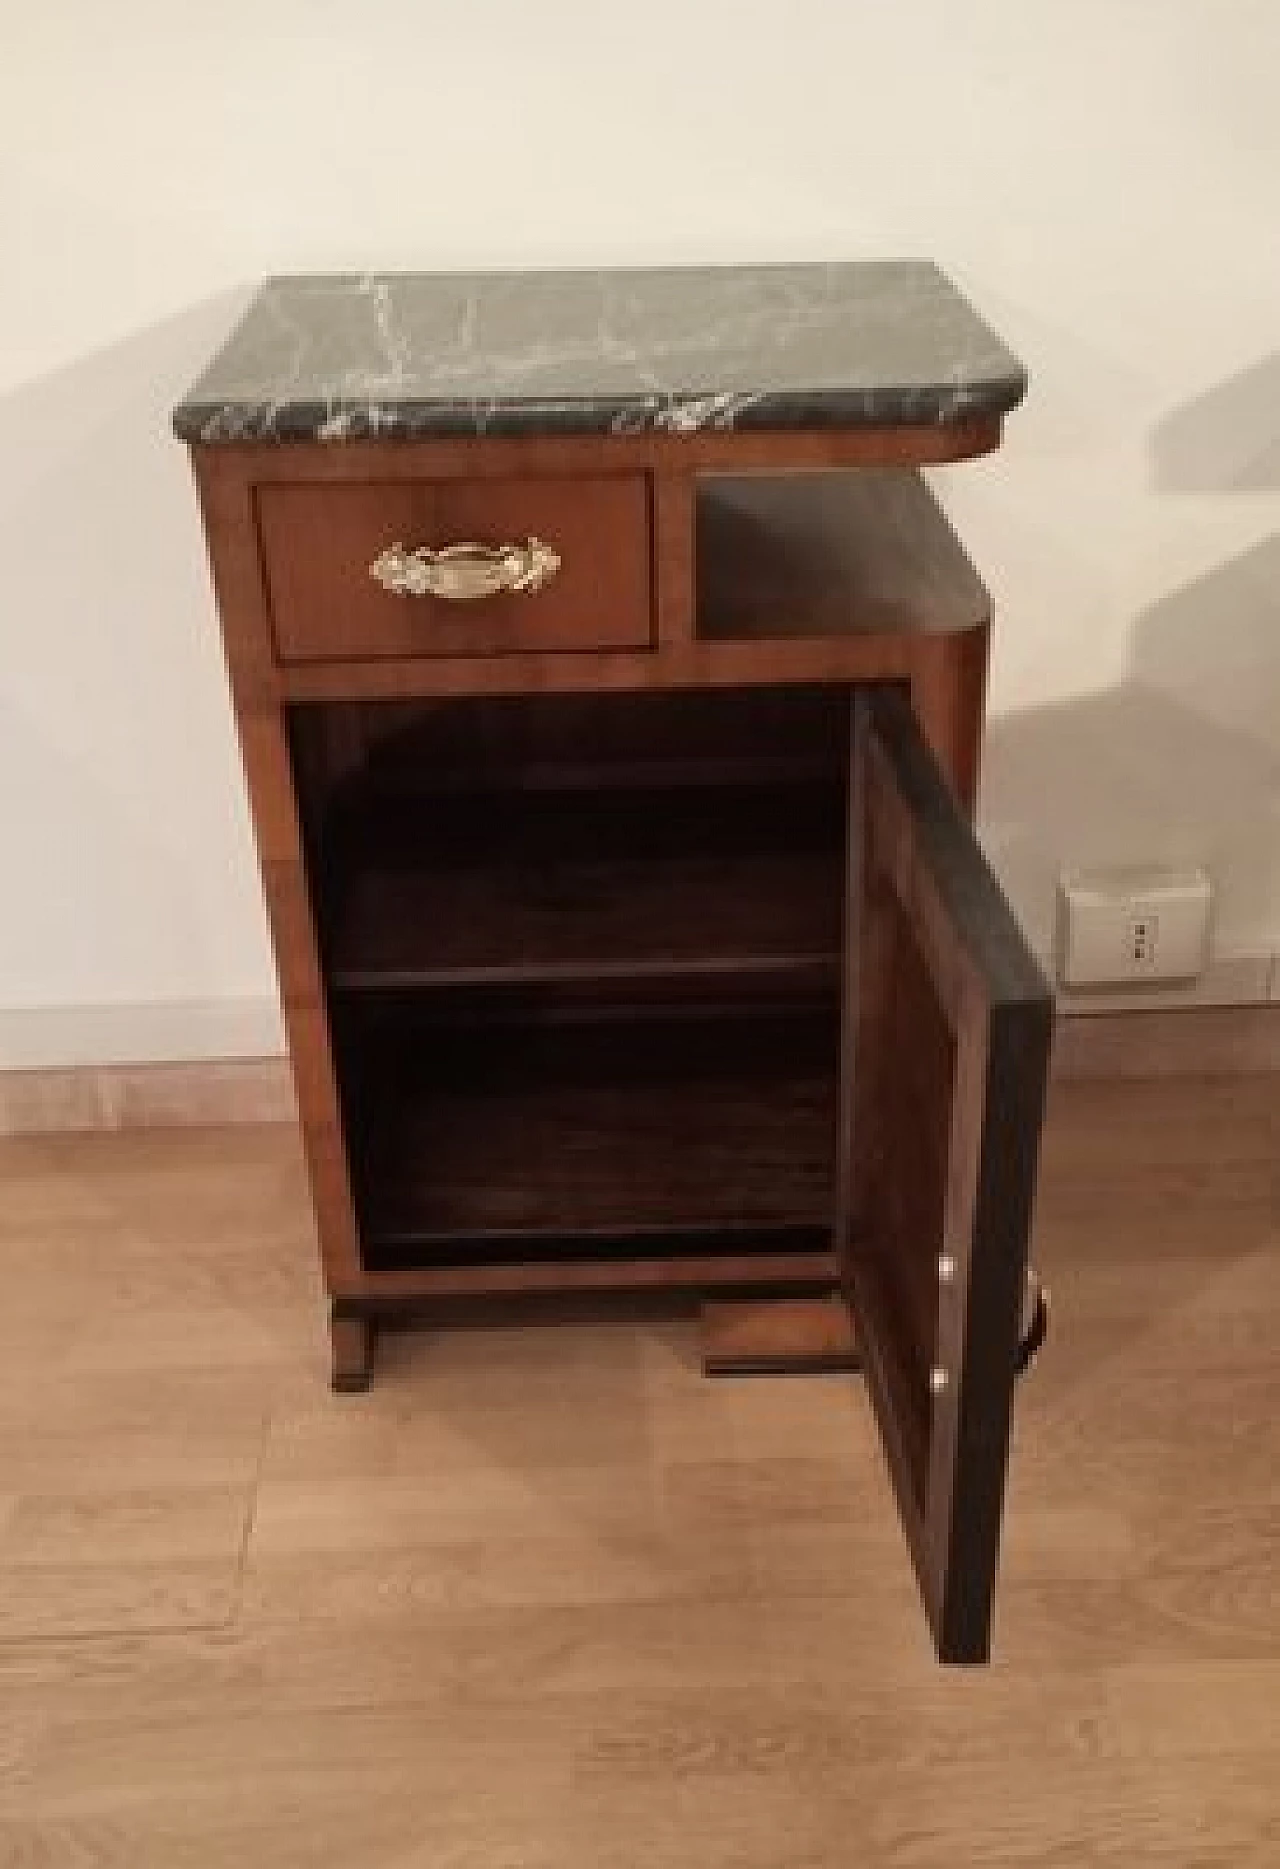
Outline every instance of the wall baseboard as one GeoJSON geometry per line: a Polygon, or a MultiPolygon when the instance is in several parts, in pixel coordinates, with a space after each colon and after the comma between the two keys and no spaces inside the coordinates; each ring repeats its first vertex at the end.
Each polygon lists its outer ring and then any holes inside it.
{"type": "Polygon", "coordinates": [[[1216,954],[1195,981],[1142,987],[1090,991],[1058,988],[1058,1006],[1060,1015],[1090,1015],[1135,1012],[1147,1013],[1233,1007],[1257,1007],[1274,998],[1275,960],[1270,954],[1216,954]]]}
{"type": "MultiPolygon", "coordinates": [[[[0,1071],[0,1136],[119,1131],[125,1129],[295,1122],[296,1109],[288,1059],[277,1055],[253,1058],[211,1058],[160,1063],[110,1064],[0,1071]]],[[[1280,1073],[1280,1003],[1260,1005],[1068,1015],[1059,1019],[1054,1055],[1054,1077],[1061,1082],[1280,1073]]]]}
{"type": "Polygon", "coordinates": [[[149,1128],[295,1122],[296,1110],[289,1062],[284,1056],[257,1058],[188,1060],[160,1063],[95,1065],[0,1072],[0,1137],[149,1128]]]}
{"type": "Polygon", "coordinates": [[[53,1072],[87,1067],[151,1066],[153,1062],[204,1064],[211,1061],[239,1061],[273,1057],[284,1051],[284,1029],[278,1001],[274,996],[192,1001],[123,1002],[92,1005],[0,1008],[0,1072],[53,1072]]]}

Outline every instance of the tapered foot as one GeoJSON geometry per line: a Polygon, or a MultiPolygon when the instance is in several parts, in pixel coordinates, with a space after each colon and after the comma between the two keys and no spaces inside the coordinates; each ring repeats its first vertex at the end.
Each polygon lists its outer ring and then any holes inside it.
{"type": "Polygon", "coordinates": [[[808,1298],[704,1301],[700,1312],[703,1371],[707,1376],[813,1374],[855,1371],[860,1367],[852,1319],[841,1297],[834,1295],[808,1298]]]}
{"type": "Polygon", "coordinates": [[[373,1371],[375,1328],[373,1321],[366,1315],[350,1311],[338,1299],[332,1306],[330,1321],[332,1360],[331,1386],[334,1392],[344,1394],[362,1393],[370,1387],[373,1371]]]}

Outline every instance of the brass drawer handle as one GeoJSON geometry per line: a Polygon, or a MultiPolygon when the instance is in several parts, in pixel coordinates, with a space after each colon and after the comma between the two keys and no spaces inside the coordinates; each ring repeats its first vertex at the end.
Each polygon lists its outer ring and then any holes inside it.
{"type": "Polygon", "coordinates": [[[539,591],[561,568],[560,554],[532,535],[522,544],[511,543],[492,547],[472,542],[461,542],[438,549],[422,546],[409,551],[398,541],[382,551],[369,567],[369,575],[386,590],[397,595],[437,598],[452,602],[476,601],[505,593],[529,593],[539,591]]]}

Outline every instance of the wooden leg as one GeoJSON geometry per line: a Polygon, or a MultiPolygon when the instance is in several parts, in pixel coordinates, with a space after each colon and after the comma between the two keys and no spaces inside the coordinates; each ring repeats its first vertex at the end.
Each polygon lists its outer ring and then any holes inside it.
{"type": "Polygon", "coordinates": [[[332,1389],[338,1393],[361,1393],[368,1389],[372,1380],[375,1332],[373,1320],[368,1316],[348,1308],[339,1300],[334,1300],[331,1311],[330,1326],[332,1353],[332,1389]]]}
{"type": "Polygon", "coordinates": [[[859,1369],[853,1322],[842,1298],[834,1293],[826,1297],[704,1301],[700,1317],[703,1369],[705,1375],[817,1374],[859,1369]]]}

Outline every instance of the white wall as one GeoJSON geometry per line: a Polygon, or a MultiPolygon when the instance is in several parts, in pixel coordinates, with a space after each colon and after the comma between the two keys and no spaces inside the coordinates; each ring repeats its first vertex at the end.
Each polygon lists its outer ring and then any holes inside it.
{"type": "Polygon", "coordinates": [[[1270,0],[664,0],[621,6],[583,0],[221,0],[221,4],[0,0],[0,803],[0,1039],[10,1058],[200,1051],[275,1042],[269,959],[194,504],[166,411],[265,271],[928,254],[949,267],[1032,367],[1033,393],[995,461],[950,471],[942,484],[1000,605],[983,831],[1036,939],[1047,940],[1052,882],[1060,863],[1175,855],[1209,862],[1220,886],[1219,948],[1260,954],[1280,947],[1280,452],[1280,7],[1270,0]]]}

